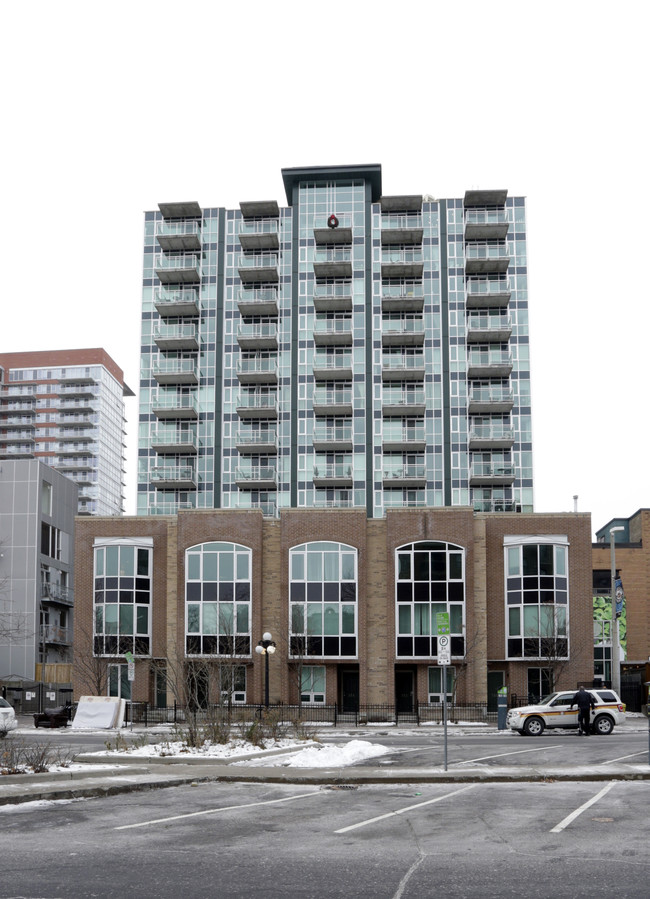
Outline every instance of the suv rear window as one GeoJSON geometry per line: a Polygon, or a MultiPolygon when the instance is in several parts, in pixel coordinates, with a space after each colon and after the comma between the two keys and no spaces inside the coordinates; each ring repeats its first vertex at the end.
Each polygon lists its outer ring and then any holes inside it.
{"type": "Polygon", "coordinates": [[[596,691],[596,695],[604,702],[616,702],[618,701],[616,697],[613,692],[607,691],[596,691]]]}

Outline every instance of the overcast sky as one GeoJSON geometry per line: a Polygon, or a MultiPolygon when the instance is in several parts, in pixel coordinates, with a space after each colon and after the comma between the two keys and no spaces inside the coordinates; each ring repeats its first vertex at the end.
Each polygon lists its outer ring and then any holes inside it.
{"type": "MultiPolygon", "coordinates": [[[[103,346],[123,369],[128,385],[138,388],[143,212],[165,201],[196,200],[203,206],[236,207],[241,200],[274,199],[285,206],[281,167],[381,163],[384,193],[427,193],[439,198],[462,196],[467,188],[502,188],[527,198],[536,512],[573,511],[592,512],[593,531],[650,503],[648,476],[648,284],[643,273],[648,237],[648,4],[639,2],[439,2],[374,3],[332,0],[325,4],[138,0],[106,2],[32,2],[2,4],[0,63],[2,82],[2,250],[6,265],[1,296],[0,352],[103,346]]],[[[137,399],[128,400],[127,513],[135,510],[137,399]]]]}

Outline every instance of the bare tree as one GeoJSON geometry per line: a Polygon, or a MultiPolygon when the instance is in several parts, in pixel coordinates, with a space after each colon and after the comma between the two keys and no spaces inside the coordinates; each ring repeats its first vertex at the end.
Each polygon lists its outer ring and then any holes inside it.
{"type": "Polygon", "coordinates": [[[108,666],[106,656],[96,655],[94,651],[94,635],[85,628],[75,622],[75,635],[73,655],[73,669],[75,682],[80,686],[81,692],[89,695],[104,696],[108,691],[108,666]]]}

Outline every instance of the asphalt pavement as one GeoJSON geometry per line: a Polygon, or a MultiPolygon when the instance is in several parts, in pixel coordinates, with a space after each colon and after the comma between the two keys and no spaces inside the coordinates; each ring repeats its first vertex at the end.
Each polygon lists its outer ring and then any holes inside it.
{"type": "MultiPolygon", "coordinates": [[[[146,757],[102,758],[96,754],[78,755],[74,761],[87,765],[85,769],[65,770],[54,773],[0,776],[0,805],[43,800],[54,800],[109,796],[132,791],[142,791],[209,781],[302,784],[442,783],[499,782],[650,780],[650,764],[617,762],[595,766],[584,765],[528,765],[524,766],[465,764],[461,767],[426,766],[390,768],[365,764],[340,767],[301,768],[264,765],[264,759],[280,753],[277,749],[255,754],[257,765],[246,767],[233,766],[234,762],[242,759],[190,759],[146,757]]],[[[644,732],[649,726],[642,719],[633,719],[618,730],[644,732]]],[[[457,734],[463,730],[450,725],[447,735],[457,734]]],[[[28,728],[30,721],[19,721],[19,731],[28,728]]],[[[481,733],[497,733],[495,728],[484,728],[481,733]]],[[[107,738],[115,737],[115,732],[107,732],[107,738]]]]}

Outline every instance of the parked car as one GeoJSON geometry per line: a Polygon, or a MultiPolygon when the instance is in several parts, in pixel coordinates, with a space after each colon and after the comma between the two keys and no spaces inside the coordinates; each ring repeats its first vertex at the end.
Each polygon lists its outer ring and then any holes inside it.
{"type": "Polygon", "coordinates": [[[17,726],[17,718],[13,707],[4,698],[0,697],[0,735],[4,735],[9,731],[15,729],[17,726]]]}
{"type": "MultiPolygon", "coordinates": [[[[543,698],[539,703],[510,709],[507,716],[507,726],[521,735],[540,736],[546,728],[578,729],[578,710],[576,706],[570,707],[576,691],[567,691],[555,692],[543,698]]],[[[624,723],[625,717],[625,706],[614,691],[600,688],[587,690],[593,696],[596,706],[595,710],[591,710],[591,728],[593,733],[604,735],[610,734],[615,725],[624,723]]]]}

